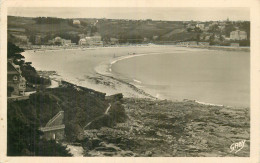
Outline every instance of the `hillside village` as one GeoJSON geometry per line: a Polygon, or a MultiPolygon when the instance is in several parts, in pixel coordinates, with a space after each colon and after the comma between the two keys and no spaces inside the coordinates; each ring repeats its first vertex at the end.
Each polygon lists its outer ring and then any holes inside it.
{"type": "Polygon", "coordinates": [[[8,16],[8,40],[26,49],[31,49],[49,46],[66,47],[84,47],[107,46],[116,46],[122,44],[145,44],[149,43],[158,44],[174,44],[187,46],[190,45],[207,46],[211,45],[226,46],[250,46],[250,21],[230,21],[229,19],[222,21],[209,21],[205,22],[195,21],[157,21],[149,19],[143,20],[111,19],[82,19],[66,19],[46,17],[31,18],[25,17],[18,17],[8,16]]]}
{"type": "MultiPolygon", "coordinates": [[[[246,21],[231,21],[228,19],[224,21],[210,21],[206,22],[192,21],[154,21],[150,19],[143,20],[111,19],[65,19],[49,17],[41,17],[33,18],[8,16],[8,37],[9,45],[13,47],[14,44],[24,49],[32,49],[49,47],[64,48],[93,47],[114,46],[134,44],[146,44],[150,43],[157,44],[175,44],[181,46],[192,46],[207,47],[211,45],[239,47],[240,46],[250,46],[250,22],[246,21]]],[[[8,61],[8,86],[11,86],[8,90],[8,96],[10,97],[23,96],[26,90],[34,89],[39,86],[40,83],[44,85],[50,84],[50,80],[41,77],[36,73],[35,69],[30,66],[30,63],[25,63],[22,57],[15,61],[11,55],[8,61]]]]}

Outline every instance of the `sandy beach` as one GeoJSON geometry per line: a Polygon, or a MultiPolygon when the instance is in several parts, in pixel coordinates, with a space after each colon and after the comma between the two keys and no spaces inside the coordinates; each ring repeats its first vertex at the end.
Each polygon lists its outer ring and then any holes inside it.
{"type": "MultiPolygon", "coordinates": [[[[180,55],[188,53],[204,53],[213,52],[222,55],[221,50],[212,50],[196,48],[178,47],[171,45],[152,45],[134,46],[110,47],[102,47],[79,49],[68,49],[37,51],[30,50],[23,53],[27,61],[32,63],[36,70],[51,71],[55,71],[58,73],[49,77],[52,79],[58,81],[62,80],[81,86],[93,89],[97,91],[106,93],[108,95],[119,93],[123,93],[124,97],[146,98],[159,99],[170,99],[146,87],[145,88],[141,80],[137,78],[130,79],[129,77],[118,73],[112,70],[112,66],[117,65],[126,61],[140,58],[141,60],[145,56],[150,56],[171,55],[175,54],[180,55]]],[[[188,97],[184,97],[181,99],[188,99],[195,100],[202,104],[209,105],[222,105],[222,103],[217,102],[217,103],[206,101],[202,99],[196,99],[188,97]]],[[[181,100],[177,98],[174,99],[172,98],[169,100],[181,100]]]]}
{"type": "MultiPolygon", "coordinates": [[[[29,50],[23,53],[27,61],[32,63],[36,70],[49,71],[56,71],[58,75],[53,75],[49,77],[55,81],[59,81],[62,80],[70,82],[79,86],[87,87],[110,95],[118,93],[122,93],[125,97],[148,98],[154,98],[154,97],[142,90],[133,85],[122,80],[116,78],[111,72],[111,66],[118,61],[129,58],[151,54],[159,54],[157,53],[152,53],[136,54],[135,48],[148,48],[148,45],[140,46],[131,46],[131,50],[129,52],[129,46],[113,47],[99,47],[95,48],[73,49],[57,49],[35,50],[29,50]],[[72,76],[65,72],[60,66],[54,67],[45,65],[46,62],[50,62],[52,66],[53,65],[60,65],[59,60],[57,64],[52,63],[52,61],[57,61],[42,56],[48,53],[50,54],[54,54],[58,52],[62,53],[64,51],[68,52],[72,55],[78,55],[75,53],[84,53],[84,56],[88,55],[87,58],[88,58],[87,63],[90,66],[85,66],[85,73],[84,77],[80,76],[76,76],[76,74],[72,73],[72,76]],[[106,51],[106,49],[114,49],[112,53],[98,54],[98,50],[106,51]],[[39,54],[44,61],[38,60],[39,54]],[[127,48],[127,51],[121,52],[123,48],[127,48]],[[85,54],[87,53],[93,53],[91,54],[85,54]]],[[[149,45],[149,47],[157,47],[157,45],[149,45]]]]}

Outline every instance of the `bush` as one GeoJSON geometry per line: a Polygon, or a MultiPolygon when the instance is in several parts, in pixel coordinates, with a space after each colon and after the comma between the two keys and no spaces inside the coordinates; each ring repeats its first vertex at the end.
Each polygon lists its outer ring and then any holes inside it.
{"type": "Polygon", "coordinates": [[[113,120],[114,121],[119,123],[124,122],[125,122],[126,118],[127,118],[124,107],[122,105],[120,102],[114,102],[116,103],[112,104],[110,111],[110,115],[113,120]]]}
{"type": "Polygon", "coordinates": [[[42,115],[43,117],[44,112],[49,112],[49,109],[39,111],[35,110],[39,107],[34,105],[33,101],[26,100],[24,101],[8,102],[7,117],[7,155],[10,156],[71,156],[63,145],[58,144],[54,141],[41,140],[40,137],[43,133],[37,129],[41,126],[40,125],[39,120],[42,115]]]}

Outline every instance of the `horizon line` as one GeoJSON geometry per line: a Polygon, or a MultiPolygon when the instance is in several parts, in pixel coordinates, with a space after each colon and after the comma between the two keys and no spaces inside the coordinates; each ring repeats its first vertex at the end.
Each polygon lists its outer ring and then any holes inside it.
{"type": "MultiPolygon", "coordinates": [[[[122,18],[108,18],[102,17],[104,18],[87,17],[65,17],[67,18],[62,17],[48,16],[34,16],[36,17],[30,16],[23,16],[11,15],[7,15],[7,17],[9,16],[25,18],[31,18],[46,17],[46,18],[48,17],[53,18],[68,19],[106,19],[110,20],[108,19],[117,20],[145,20],[160,21],[198,21],[202,22],[215,21],[227,21],[227,19],[217,20],[173,20],[153,19],[149,18],[145,19],[134,19],[124,18],[126,19],[122,18]]],[[[250,23],[250,20],[233,20],[229,19],[229,21],[249,21],[250,23]]]]}

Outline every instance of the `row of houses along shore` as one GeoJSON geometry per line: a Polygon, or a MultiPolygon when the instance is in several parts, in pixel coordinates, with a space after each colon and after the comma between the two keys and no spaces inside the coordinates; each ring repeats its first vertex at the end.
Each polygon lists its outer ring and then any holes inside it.
{"type": "MultiPolygon", "coordinates": [[[[79,39],[78,44],[74,43],[73,44],[71,40],[60,38],[62,37],[55,37],[54,39],[50,40],[49,40],[47,45],[41,44],[33,45],[30,42],[26,45],[19,45],[22,47],[26,49],[34,48],[49,47],[53,46],[58,47],[65,47],[63,48],[70,47],[99,47],[108,46],[119,45],[119,39],[115,38],[110,38],[109,41],[104,42],[101,36],[99,35],[93,35],[95,36],[90,36],[82,37],[79,39]]],[[[224,43],[224,41],[228,42],[228,45],[233,47],[237,47],[241,46],[238,42],[240,41],[247,40],[247,33],[244,31],[237,30],[231,32],[229,37],[222,36],[223,40],[224,43]]],[[[210,46],[210,36],[205,36],[201,33],[200,40],[202,41],[157,41],[153,43],[157,44],[155,43],[163,44],[167,44],[188,45],[209,46],[210,46]]],[[[213,41],[219,41],[219,40],[221,36],[219,36],[215,35],[214,37],[213,35],[213,41]]],[[[146,38],[144,38],[144,43],[148,43],[150,42],[145,42],[146,38]]],[[[156,35],[155,38],[157,38],[156,35]]]]}

